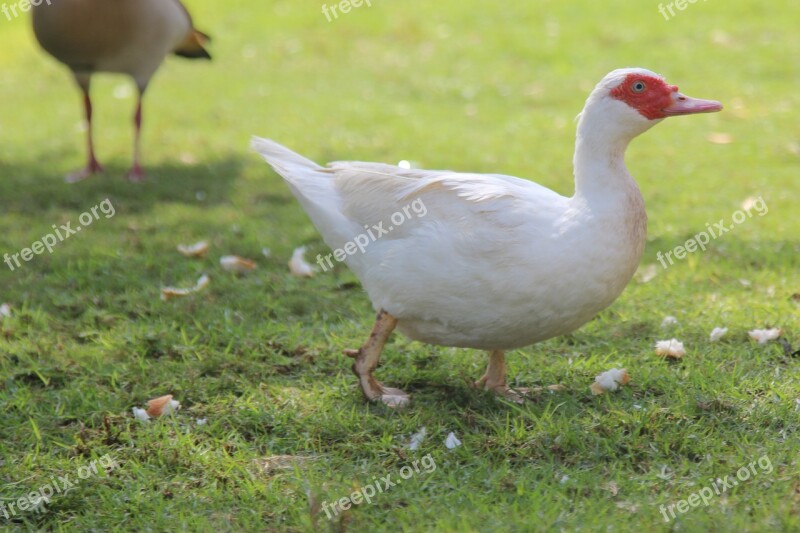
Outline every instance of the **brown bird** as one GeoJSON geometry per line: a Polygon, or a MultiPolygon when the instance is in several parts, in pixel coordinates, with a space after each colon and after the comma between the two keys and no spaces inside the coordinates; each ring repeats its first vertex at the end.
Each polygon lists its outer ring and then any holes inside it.
{"type": "Polygon", "coordinates": [[[140,181],[145,177],[140,162],[140,135],[142,123],[142,99],[151,78],[169,53],[189,58],[211,59],[204,46],[210,37],[193,28],[191,16],[179,0],[53,0],[32,5],[34,34],[43,49],[70,68],[83,94],[87,127],[88,161],[85,169],[69,174],[65,179],[69,182],[79,181],[104,170],[95,156],[92,133],[92,107],[90,95],[90,83],[92,75],[97,72],[121,73],[131,75],[138,89],[138,98],[134,120],[135,129],[133,163],[126,176],[132,181],[140,181]]]}

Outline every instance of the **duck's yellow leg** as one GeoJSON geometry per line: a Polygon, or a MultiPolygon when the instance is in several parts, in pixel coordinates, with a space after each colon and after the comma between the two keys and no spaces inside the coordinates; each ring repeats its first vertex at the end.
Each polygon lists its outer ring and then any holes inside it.
{"type": "Polygon", "coordinates": [[[344,354],[355,359],[352,369],[358,378],[363,392],[367,399],[371,401],[381,401],[389,407],[402,407],[410,401],[409,395],[399,389],[385,386],[374,378],[373,373],[377,366],[384,346],[397,324],[397,319],[383,309],[378,314],[375,324],[369,338],[363,346],[357,350],[347,349],[344,354]]]}

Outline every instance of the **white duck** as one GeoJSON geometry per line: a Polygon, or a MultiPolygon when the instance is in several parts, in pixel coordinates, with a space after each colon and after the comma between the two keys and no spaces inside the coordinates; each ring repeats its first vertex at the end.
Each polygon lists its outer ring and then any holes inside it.
{"type": "Polygon", "coordinates": [[[518,401],[522,397],[506,385],[504,352],[567,333],[579,328],[618,297],[636,271],[645,245],[646,215],[642,195],[625,166],[624,155],[630,141],[667,117],[722,110],[719,102],[689,98],[651,71],[641,69],[618,69],[607,75],[591,93],[579,118],[574,162],[576,192],[567,198],[532,182],[504,175],[463,174],[446,171],[411,170],[378,163],[336,162],[324,168],[272,141],[255,138],[252,146],[283,177],[331,249],[346,249],[346,263],[361,281],[378,314],[372,334],[362,348],[344,352],[355,359],[353,369],[367,398],[395,407],[409,402],[409,396],[399,389],[388,388],[372,377],[385,342],[395,328],[409,337],[429,344],[489,350],[490,358],[486,373],[476,384],[518,401]],[[372,228],[381,235],[371,238],[363,253],[345,245],[372,228]],[[405,223],[392,225],[399,220],[405,206],[405,223]],[[412,213],[408,205],[423,206],[412,213]]]}
{"type": "Polygon", "coordinates": [[[140,135],[142,123],[142,98],[152,77],[168,54],[173,53],[184,57],[210,59],[208,52],[202,47],[209,37],[194,29],[191,17],[179,0],[59,0],[32,4],[34,33],[41,46],[56,59],[70,68],[83,94],[87,128],[87,164],[85,168],[67,176],[67,182],[79,181],[103,170],[95,155],[92,133],[92,105],[90,97],[90,83],[92,75],[97,72],[127,73],[135,80],[139,95],[134,120],[134,151],[133,164],[126,177],[134,182],[145,178],[140,161],[140,135]]]}

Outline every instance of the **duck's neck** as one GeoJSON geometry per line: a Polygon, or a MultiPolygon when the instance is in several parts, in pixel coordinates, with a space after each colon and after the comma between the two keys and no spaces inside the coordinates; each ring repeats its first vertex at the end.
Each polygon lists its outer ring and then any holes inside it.
{"type": "Polygon", "coordinates": [[[587,108],[582,115],[578,125],[574,161],[575,183],[575,200],[595,208],[617,209],[634,204],[642,204],[641,194],[635,182],[626,167],[624,159],[625,152],[632,137],[621,132],[612,121],[606,120],[587,108]]]}
{"type": "Polygon", "coordinates": [[[614,252],[609,256],[600,255],[599,261],[607,261],[617,265],[620,276],[614,280],[625,280],[618,288],[620,292],[634,272],[643,252],[646,239],[646,225],[647,217],[643,198],[637,185],[625,166],[624,157],[629,143],[637,135],[629,133],[635,128],[629,128],[627,135],[624,128],[601,113],[591,114],[584,113],[579,121],[574,159],[576,190],[574,196],[569,200],[572,204],[570,213],[592,223],[588,225],[594,233],[592,239],[596,246],[613,243],[614,252]]]}

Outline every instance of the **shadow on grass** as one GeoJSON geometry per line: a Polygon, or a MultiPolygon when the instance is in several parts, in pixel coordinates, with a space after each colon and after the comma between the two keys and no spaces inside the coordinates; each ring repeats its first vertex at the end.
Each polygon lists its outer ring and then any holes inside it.
{"type": "MultiPolygon", "coordinates": [[[[238,156],[228,157],[201,165],[187,165],[175,162],[145,167],[148,178],[144,183],[131,183],[124,178],[127,168],[113,164],[107,167],[104,173],[75,184],[69,184],[65,182],[59,165],[48,165],[42,162],[18,165],[0,161],[0,208],[4,213],[14,212],[28,214],[52,208],[85,210],[98,199],[111,197],[115,205],[128,213],[143,213],[162,202],[179,202],[196,205],[201,198],[204,205],[212,205],[227,202],[233,185],[240,174],[244,162],[238,156]]],[[[59,154],[46,154],[41,161],[60,161],[59,154]]]]}

